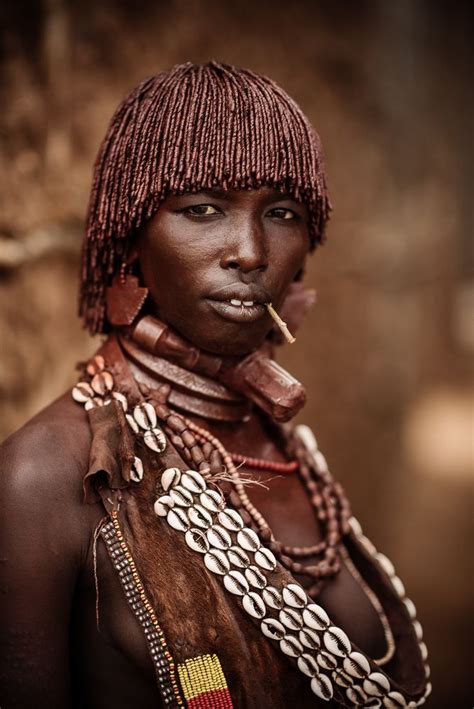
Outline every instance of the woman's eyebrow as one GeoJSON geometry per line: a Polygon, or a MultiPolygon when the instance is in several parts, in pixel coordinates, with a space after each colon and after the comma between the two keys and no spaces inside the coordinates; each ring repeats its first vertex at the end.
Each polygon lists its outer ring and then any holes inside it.
{"type": "Polygon", "coordinates": [[[212,198],[222,199],[223,200],[232,200],[232,194],[231,192],[220,187],[216,186],[217,187],[212,187],[207,189],[199,190],[198,194],[202,194],[212,198]]]}
{"type": "Polygon", "coordinates": [[[279,201],[289,200],[291,201],[296,202],[299,201],[295,199],[294,195],[291,194],[287,192],[281,192],[277,190],[276,189],[271,197],[275,201],[279,201]]]}

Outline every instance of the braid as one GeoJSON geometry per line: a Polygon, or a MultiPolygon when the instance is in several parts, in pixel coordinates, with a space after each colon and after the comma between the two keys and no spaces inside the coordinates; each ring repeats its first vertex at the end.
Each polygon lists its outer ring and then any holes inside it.
{"type": "Polygon", "coordinates": [[[319,138],[295,102],[270,79],[247,70],[213,62],[202,65],[183,64],[144,81],[129,94],[118,108],[112,119],[95,164],[83,250],[80,313],[92,333],[105,331],[105,291],[121,262],[131,235],[155,213],[167,195],[221,186],[225,189],[249,189],[267,185],[290,194],[307,205],[310,216],[309,231],[313,247],[323,239],[325,223],[330,211],[321,146],[319,138]]]}

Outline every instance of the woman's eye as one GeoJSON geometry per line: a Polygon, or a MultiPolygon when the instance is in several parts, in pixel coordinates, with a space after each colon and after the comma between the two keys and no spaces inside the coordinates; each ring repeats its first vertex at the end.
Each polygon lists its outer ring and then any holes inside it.
{"type": "Polygon", "coordinates": [[[193,216],[213,216],[221,212],[215,207],[211,205],[205,204],[199,204],[186,207],[183,211],[184,213],[189,214],[193,216]]]}
{"type": "Polygon", "coordinates": [[[278,219],[289,220],[297,219],[298,215],[292,210],[287,208],[274,208],[268,213],[273,217],[278,219]]]}

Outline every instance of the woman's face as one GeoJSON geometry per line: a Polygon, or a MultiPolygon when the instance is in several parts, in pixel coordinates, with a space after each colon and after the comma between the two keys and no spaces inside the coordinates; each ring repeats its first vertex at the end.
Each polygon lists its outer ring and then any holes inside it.
{"type": "Polygon", "coordinates": [[[288,287],[302,267],[309,249],[308,220],[307,208],[290,197],[268,187],[252,190],[224,190],[220,188],[168,197],[141,231],[137,241],[137,251],[144,283],[148,287],[155,313],[198,347],[222,355],[244,355],[260,345],[273,324],[264,304],[270,301],[278,311],[284,299],[288,287]]]}

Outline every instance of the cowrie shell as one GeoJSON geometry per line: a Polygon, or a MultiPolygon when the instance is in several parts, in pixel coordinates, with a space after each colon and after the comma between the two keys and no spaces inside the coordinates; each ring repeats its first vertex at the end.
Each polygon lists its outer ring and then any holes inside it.
{"type": "Polygon", "coordinates": [[[245,569],[244,575],[251,586],[260,590],[264,589],[267,584],[267,580],[260,570],[255,566],[250,566],[245,569]]]}
{"type": "Polygon", "coordinates": [[[329,472],[327,462],[324,455],[323,455],[319,450],[314,453],[314,460],[317,468],[319,472],[325,473],[329,472]]]}
{"type": "Polygon", "coordinates": [[[94,398],[87,400],[85,404],[84,405],[85,410],[88,411],[94,408],[103,406],[106,402],[104,402],[101,398],[97,397],[94,397],[94,398]]]}
{"type": "Polygon", "coordinates": [[[283,653],[291,657],[298,657],[303,653],[304,649],[300,642],[294,636],[287,635],[280,640],[280,648],[283,653]]]}
{"type": "Polygon", "coordinates": [[[114,385],[114,380],[110,372],[103,371],[94,375],[91,381],[91,386],[95,393],[100,396],[104,396],[107,392],[112,390],[114,385]]]}
{"type": "Polygon", "coordinates": [[[318,446],[316,438],[313,432],[310,427],[304,424],[301,424],[295,427],[295,434],[298,436],[309,453],[314,454],[318,450],[318,446]]]}
{"type": "Polygon", "coordinates": [[[137,423],[134,418],[130,414],[126,414],[126,419],[130,427],[133,431],[136,435],[139,431],[139,427],[137,423]]]}
{"type": "Polygon", "coordinates": [[[230,563],[235,566],[239,568],[247,568],[250,564],[250,560],[246,552],[239,547],[233,546],[228,549],[227,553],[230,563]]]}
{"type": "Polygon", "coordinates": [[[257,551],[261,545],[260,541],[256,533],[252,529],[245,527],[239,531],[237,535],[237,540],[238,544],[246,550],[253,552],[257,551]]]}
{"type": "Polygon", "coordinates": [[[218,549],[213,549],[204,554],[204,562],[208,570],[216,574],[223,575],[229,573],[230,565],[226,555],[224,552],[218,549]]]}
{"type": "Polygon", "coordinates": [[[185,532],[189,529],[190,525],[187,515],[184,509],[179,507],[177,508],[173,508],[168,512],[167,517],[167,521],[170,526],[176,530],[185,532]]]}
{"type": "Polygon", "coordinates": [[[158,453],[162,453],[166,447],[166,439],[165,435],[161,429],[156,427],[151,430],[145,431],[143,439],[145,444],[152,450],[158,453]]]}
{"type": "Polygon", "coordinates": [[[350,525],[352,531],[356,537],[363,535],[363,531],[361,526],[358,520],[353,515],[349,520],[349,527],[350,525]]]}
{"type": "Polygon", "coordinates": [[[279,618],[282,623],[288,628],[292,630],[298,630],[302,629],[303,625],[303,620],[301,614],[297,610],[289,608],[283,608],[279,613],[279,618]]]}
{"type": "Polygon", "coordinates": [[[325,651],[320,651],[317,655],[317,661],[320,666],[324,669],[329,670],[333,670],[337,668],[337,660],[329,653],[325,651]]]}
{"type": "Polygon", "coordinates": [[[255,552],[254,557],[255,562],[262,568],[268,571],[273,571],[276,566],[276,559],[272,551],[265,547],[262,547],[255,552]]]}
{"type": "Polygon", "coordinates": [[[313,692],[321,699],[328,701],[332,698],[333,694],[333,687],[331,682],[329,678],[322,674],[318,674],[311,681],[311,688],[313,692]]]}
{"type": "Polygon", "coordinates": [[[422,660],[425,662],[427,660],[428,654],[428,650],[426,645],[423,641],[419,643],[419,649],[421,653],[422,660]]]}
{"type": "Polygon", "coordinates": [[[100,355],[95,355],[88,364],[86,368],[87,373],[91,376],[93,376],[105,368],[105,362],[104,358],[100,355]]]}
{"type": "Polygon", "coordinates": [[[194,528],[187,530],[185,536],[185,540],[187,544],[192,550],[205,554],[209,549],[209,543],[205,534],[202,530],[194,528]]]}
{"type": "Polygon", "coordinates": [[[224,507],[225,503],[221,493],[215,490],[207,489],[200,494],[200,502],[206,509],[212,513],[216,513],[217,512],[224,507]]]}
{"type": "Polygon", "coordinates": [[[208,511],[200,505],[197,504],[189,508],[188,513],[189,518],[192,524],[205,529],[209,528],[212,524],[212,518],[208,511]]]}
{"type": "Polygon", "coordinates": [[[331,626],[323,635],[323,641],[328,651],[334,655],[344,657],[351,652],[351,644],[349,639],[345,633],[339,628],[335,626],[331,626]]]}
{"type": "Polygon", "coordinates": [[[315,650],[320,647],[320,639],[316,632],[307,628],[302,628],[299,633],[299,639],[305,647],[315,650]]]}
{"type": "Polygon", "coordinates": [[[169,493],[176,505],[183,507],[190,507],[193,503],[194,499],[192,494],[182,486],[178,485],[169,492],[169,493]]]}
{"type": "Polygon", "coordinates": [[[406,707],[407,704],[402,694],[395,691],[391,691],[387,696],[383,698],[383,705],[389,709],[398,709],[402,707],[406,707]]]}
{"type": "Polygon", "coordinates": [[[347,688],[351,687],[354,681],[345,671],[338,669],[333,671],[332,676],[333,679],[336,684],[346,689],[347,688]]]}
{"type": "Polygon", "coordinates": [[[187,470],[182,474],[181,479],[181,485],[189,491],[196,494],[201,493],[207,488],[206,483],[204,479],[201,474],[196,471],[192,470],[187,470]]]}
{"type": "Polygon", "coordinates": [[[269,618],[262,621],[261,625],[261,629],[265,636],[271,639],[279,641],[285,636],[286,632],[285,628],[279,621],[272,618],[269,618]]]}
{"type": "Polygon", "coordinates": [[[161,486],[164,491],[168,491],[172,487],[178,485],[181,477],[181,471],[175,467],[171,467],[173,468],[168,468],[162,473],[161,478],[161,486]]]}
{"type": "Polygon", "coordinates": [[[130,476],[131,480],[135,482],[139,482],[143,479],[144,471],[143,463],[139,457],[135,456],[130,470],[130,476]]]}
{"type": "MultiPolygon", "coordinates": [[[[382,703],[378,698],[374,697],[370,697],[364,704],[364,709],[379,709],[382,705],[382,703]]],[[[417,705],[415,702],[413,705],[415,708],[417,705]]]]}
{"type": "Polygon", "coordinates": [[[390,580],[395,591],[401,600],[402,599],[404,598],[406,594],[404,585],[400,578],[397,576],[393,576],[390,580]]]}
{"type": "Polygon", "coordinates": [[[134,407],[133,412],[133,416],[138,425],[144,430],[150,430],[156,427],[157,423],[157,418],[155,410],[152,404],[148,402],[144,402],[134,407]]]}
{"type": "Polygon", "coordinates": [[[365,549],[370,555],[374,556],[378,553],[376,548],[369,538],[362,534],[358,539],[359,542],[365,549]]]}
{"type": "Polygon", "coordinates": [[[306,606],[307,600],[306,594],[302,587],[296,584],[289,584],[282,590],[283,598],[286,604],[294,608],[302,608],[306,606]]]}
{"type": "Polygon", "coordinates": [[[344,658],[343,663],[344,670],[353,677],[358,678],[362,678],[366,676],[370,673],[370,665],[366,657],[362,654],[360,652],[354,651],[344,658]]]}
{"type": "Polygon", "coordinates": [[[170,496],[166,495],[167,496],[162,496],[155,501],[154,506],[154,510],[156,515],[162,517],[166,517],[170,509],[174,506],[174,501],[170,496]]]}
{"type": "Polygon", "coordinates": [[[414,628],[417,639],[419,642],[422,641],[423,635],[423,629],[419,621],[414,619],[413,624],[413,628],[414,628]]]}
{"type": "Polygon", "coordinates": [[[85,403],[90,399],[94,397],[94,393],[92,389],[88,383],[84,382],[79,382],[72,390],[72,396],[75,401],[79,403],[85,403]]]}
{"type": "Polygon", "coordinates": [[[319,669],[317,664],[313,657],[307,653],[303,653],[298,659],[297,662],[298,669],[306,675],[310,677],[314,677],[319,673],[319,669]]]}
{"type": "Polygon", "coordinates": [[[218,525],[214,525],[207,530],[207,537],[209,542],[212,546],[223,550],[227,550],[232,545],[232,541],[230,536],[228,532],[222,526],[218,525]]]}
{"type": "Polygon", "coordinates": [[[412,600],[407,597],[403,598],[403,602],[406,608],[408,613],[411,620],[415,620],[417,615],[417,613],[415,605],[412,600]]]}
{"type": "Polygon", "coordinates": [[[240,514],[236,510],[230,509],[225,509],[218,513],[218,520],[220,524],[230,531],[237,532],[243,528],[244,522],[240,514]]]}
{"type": "Polygon", "coordinates": [[[245,611],[250,615],[258,619],[260,619],[264,617],[266,613],[266,608],[264,603],[260,596],[255,592],[251,591],[242,597],[242,604],[245,611]]]}
{"type": "Polygon", "coordinates": [[[367,696],[359,686],[354,685],[346,690],[346,695],[349,700],[357,706],[360,706],[362,703],[365,707],[365,703],[367,700],[367,696]]]}
{"type": "Polygon", "coordinates": [[[249,586],[247,581],[242,573],[238,571],[232,570],[228,574],[224,576],[224,584],[228,591],[234,594],[243,596],[249,592],[249,586]]]}
{"type": "Polygon", "coordinates": [[[395,569],[393,563],[382,553],[378,552],[375,557],[379,564],[383,569],[388,576],[391,577],[395,576],[395,569]]]}
{"type": "Polygon", "coordinates": [[[311,603],[303,611],[303,619],[306,625],[310,628],[318,630],[322,630],[326,628],[330,625],[329,617],[323,608],[317,604],[311,603]]]}
{"type": "Polygon", "coordinates": [[[270,607],[278,610],[282,608],[284,604],[282,596],[278,589],[272,586],[268,586],[262,591],[262,596],[265,603],[270,607]]]}
{"type": "Polygon", "coordinates": [[[379,672],[373,672],[364,680],[363,684],[363,688],[366,693],[371,696],[381,696],[390,690],[390,684],[386,676],[379,672]]]}
{"type": "Polygon", "coordinates": [[[127,400],[125,396],[119,392],[113,392],[112,395],[113,398],[120,403],[122,408],[124,412],[126,412],[128,408],[128,404],[127,400]]]}

